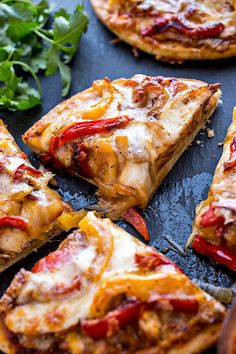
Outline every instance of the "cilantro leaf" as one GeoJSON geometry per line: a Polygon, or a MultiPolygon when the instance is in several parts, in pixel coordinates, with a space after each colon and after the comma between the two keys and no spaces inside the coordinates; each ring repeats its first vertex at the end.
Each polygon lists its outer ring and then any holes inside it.
{"type": "Polygon", "coordinates": [[[66,96],[69,91],[71,83],[71,72],[70,68],[67,64],[71,61],[77,51],[78,44],[83,33],[87,30],[88,22],[88,18],[82,5],[77,5],[73,13],[69,13],[63,8],[55,12],[51,27],[48,28],[48,21],[51,9],[47,0],[42,0],[37,3],[31,0],[0,0],[0,108],[25,110],[41,103],[41,86],[36,74],[40,71],[44,71],[46,76],[52,75],[59,71],[62,82],[62,96],[66,96]],[[28,72],[32,75],[38,87],[37,89],[31,86],[26,82],[28,72]]]}
{"type": "Polygon", "coordinates": [[[51,75],[55,73],[58,67],[62,80],[63,84],[62,95],[63,97],[67,95],[69,91],[71,83],[71,73],[69,68],[66,64],[70,62],[74,56],[77,50],[78,43],[80,40],[82,33],[87,30],[88,23],[88,19],[81,5],[78,5],[72,14],[68,14],[65,9],[61,9],[55,13],[55,18],[52,27],[52,40],[53,42],[48,50],[46,58],[46,76],[51,75]]]}

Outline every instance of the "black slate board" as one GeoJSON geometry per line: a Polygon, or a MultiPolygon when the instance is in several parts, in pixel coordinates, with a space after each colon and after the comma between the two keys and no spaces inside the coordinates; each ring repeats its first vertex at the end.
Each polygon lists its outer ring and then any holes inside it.
{"type": "MultiPolygon", "coordinates": [[[[160,251],[167,247],[171,249],[166,255],[177,263],[186,273],[191,278],[195,278],[221,286],[231,286],[235,280],[235,275],[223,267],[217,266],[210,261],[190,251],[187,257],[183,257],[176,253],[166,240],[164,235],[169,235],[183,247],[191,231],[191,225],[194,214],[195,207],[207,194],[216,165],[222,153],[222,149],[217,143],[223,141],[232,116],[232,110],[236,102],[236,58],[211,62],[188,62],[181,65],[172,65],[156,61],[153,57],[140,52],[139,58],[135,58],[130,47],[124,43],[110,44],[114,37],[95,17],[88,0],[85,0],[85,6],[90,18],[90,24],[88,32],[83,37],[79,46],[78,53],[72,65],[73,75],[73,81],[70,93],[71,95],[90,86],[94,80],[107,76],[111,79],[122,77],[129,77],[138,73],[199,79],[210,83],[221,82],[223,94],[222,99],[223,103],[219,105],[212,119],[210,126],[215,132],[214,138],[208,139],[206,133],[201,133],[196,140],[201,140],[203,144],[199,145],[195,141],[179,160],[154,196],[144,214],[147,221],[151,237],[150,243],[160,251]]],[[[21,136],[30,126],[57,104],[61,101],[58,75],[48,78],[42,78],[44,92],[43,97],[43,105],[26,112],[0,112],[1,116],[23,151],[29,154],[29,149],[22,143],[21,136]]],[[[94,194],[95,188],[87,183],[79,179],[71,179],[58,177],[59,185],[59,190],[65,200],[71,202],[73,207],[77,209],[94,203],[95,199],[94,194]]],[[[5,272],[0,275],[0,293],[2,293],[9,284],[15,273],[22,267],[29,269],[35,261],[57,247],[58,243],[66,235],[62,235],[5,272]]],[[[74,8],[77,1],[57,0],[56,7],[64,6],[70,11],[74,8]]],[[[120,220],[118,224],[137,236],[132,228],[120,220]]],[[[35,159],[30,152],[30,157],[34,163],[35,159]]],[[[213,349],[209,353],[217,352],[213,349]]]]}

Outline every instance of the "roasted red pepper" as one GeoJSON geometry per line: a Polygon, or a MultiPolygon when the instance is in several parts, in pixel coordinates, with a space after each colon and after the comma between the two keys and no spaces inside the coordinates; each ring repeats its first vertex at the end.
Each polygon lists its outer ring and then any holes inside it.
{"type": "Polygon", "coordinates": [[[42,175],[42,172],[24,164],[19,165],[13,174],[13,181],[15,182],[22,178],[22,177],[26,171],[27,172],[31,175],[38,177],[42,175]]]}
{"type": "Polygon", "coordinates": [[[176,296],[167,294],[162,294],[160,295],[156,295],[152,301],[148,302],[147,307],[149,308],[155,305],[156,306],[161,308],[163,302],[164,303],[169,303],[172,307],[173,311],[178,312],[187,313],[191,314],[192,313],[197,313],[199,308],[199,304],[197,300],[194,296],[189,295],[177,298],[176,296]]]}
{"type": "Polygon", "coordinates": [[[59,142],[59,138],[60,137],[56,136],[53,135],[50,140],[49,149],[49,153],[50,155],[54,155],[57,149],[59,142]]]}
{"type": "Polygon", "coordinates": [[[221,236],[223,231],[225,220],[223,216],[216,216],[214,212],[214,207],[211,205],[210,205],[208,210],[200,217],[200,226],[205,227],[211,227],[216,226],[216,230],[215,231],[216,236],[221,236]]]}
{"type": "Polygon", "coordinates": [[[31,270],[31,272],[36,273],[38,273],[45,270],[50,270],[48,271],[55,269],[55,267],[62,263],[66,262],[70,256],[68,251],[66,250],[57,250],[55,251],[50,253],[45,257],[39,260],[34,266],[31,270]]]}
{"type": "Polygon", "coordinates": [[[146,223],[144,219],[134,208],[131,208],[124,212],[123,212],[121,216],[128,222],[133,225],[136,230],[143,236],[145,240],[150,240],[148,230],[146,223]]]}
{"type": "Polygon", "coordinates": [[[190,27],[183,23],[181,19],[177,17],[173,17],[168,19],[164,18],[165,17],[158,16],[153,24],[149,27],[141,31],[141,35],[145,37],[149,37],[161,33],[170,28],[174,29],[178,32],[187,36],[199,39],[217,37],[223,32],[225,27],[222,23],[214,24],[208,27],[204,27],[200,26],[195,28],[190,27]]]}
{"type": "Polygon", "coordinates": [[[84,334],[96,340],[101,339],[105,337],[111,336],[120,329],[125,328],[129,324],[138,320],[140,316],[143,304],[140,302],[130,302],[114,311],[110,311],[105,317],[101,319],[87,320],[83,320],[81,323],[81,327],[84,334]]]}
{"type": "Polygon", "coordinates": [[[78,142],[73,145],[73,161],[74,167],[77,173],[83,176],[88,178],[92,176],[91,168],[90,167],[88,163],[88,157],[89,153],[88,149],[83,143],[79,142],[78,142]]]}
{"type": "Polygon", "coordinates": [[[148,254],[140,254],[136,253],[135,256],[135,261],[137,265],[141,268],[144,268],[144,270],[155,270],[158,266],[166,264],[175,264],[172,262],[163,255],[159,253],[157,253],[154,249],[153,252],[148,254]]]}
{"type": "Polygon", "coordinates": [[[150,310],[157,306],[161,307],[162,303],[168,303],[173,307],[173,311],[187,313],[197,313],[199,306],[198,302],[194,296],[188,296],[181,298],[177,298],[171,295],[162,294],[164,295],[157,295],[155,299],[149,302],[136,302],[136,301],[120,306],[117,310],[111,311],[104,317],[100,319],[88,320],[83,320],[81,323],[81,327],[84,334],[90,337],[95,340],[97,340],[114,335],[118,330],[124,328],[131,323],[138,321],[143,311],[146,309],[150,310]]]}
{"type": "Polygon", "coordinates": [[[224,170],[226,170],[230,169],[234,167],[236,167],[236,136],[234,136],[232,142],[230,146],[230,160],[225,162],[224,165],[224,170]]]}
{"type": "MultiPolygon", "coordinates": [[[[86,136],[93,135],[99,133],[108,132],[114,129],[123,128],[129,123],[132,119],[127,116],[118,116],[114,118],[102,119],[88,121],[84,121],[76,123],[68,128],[58,136],[58,147],[64,144],[69,141],[86,136]]],[[[55,150],[55,137],[53,137],[53,145],[55,150]]]]}
{"type": "Polygon", "coordinates": [[[0,227],[10,227],[19,229],[24,230],[27,228],[28,223],[24,218],[17,216],[2,216],[4,217],[0,217],[0,227]]]}
{"type": "Polygon", "coordinates": [[[236,272],[236,255],[228,249],[226,247],[215,245],[207,241],[203,238],[197,235],[194,239],[192,246],[195,250],[203,255],[207,256],[211,258],[217,263],[223,264],[224,265],[235,272],[236,272]]]}
{"type": "Polygon", "coordinates": [[[63,164],[60,161],[60,160],[53,156],[47,153],[44,153],[39,156],[40,160],[44,165],[53,169],[59,172],[61,172],[64,168],[63,164]]]}

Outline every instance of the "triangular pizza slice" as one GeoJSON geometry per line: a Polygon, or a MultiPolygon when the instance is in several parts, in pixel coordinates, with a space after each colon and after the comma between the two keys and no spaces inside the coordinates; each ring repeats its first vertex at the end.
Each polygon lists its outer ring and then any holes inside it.
{"type": "Polygon", "coordinates": [[[192,283],[174,263],[151,247],[145,245],[107,219],[97,218],[93,212],[89,212],[79,223],[79,228],[66,238],[56,250],[37,262],[30,272],[22,269],[16,276],[0,301],[0,348],[6,354],[42,354],[46,353],[81,354],[97,353],[110,354],[128,353],[145,354],[155,353],[162,354],[197,354],[210,346],[216,341],[225,313],[223,306],[192,283]]]}
{"type": "Polygon", "coordinates": [[[58,234],[62,231],[60,224],[56,219],[65,212],[72,210],[60,197],[57,193],[48,187],[48,183],[53,176],[50,172],[43,172],[34,168],[30,163],[25,153],[21,151],[8,131],[4,124],[0,119],[0,235],[0,271],[2,271],[40,246],[47,242],[48,239],[58,234]]]}
{"type": "Polygon", "coordinates": [[[220,1],[212,0],[109,0],[90,0],[97,15],[106,26],[122,40],[133,46],[153,55],[158,59],[173,63],[191,59],[199,60],[214,59],[236,56],[236,4],[235,0],[224,0],[220,1]]]}
{"type": "Polygon", "coordinates": [[[236,108],[234,108],[233,121],[228,131],[224,145],[223,153],[216,169],[207,199],[198,205],[196,212],[196,216],[193,225],[193,232],[191,238],[193,248],[200,253],[212,258],[216,262],[225,265],[236,273],[236,108]]]}
{"type": "Polygon", "coordinates": [[[136,226],[147,239],[148,235],[145,227],[135,211],[131,208],[138,206],[144,208],[157,188],[161,183],[174,164],[209,118],[217,105],[220,95],[219,84],[209,85],[204,82],[196,80],[136,75],[129,79],[118,79],[112,82],[107,79],[95,81],[91,87],[60,104],[53,109],[24,134],[23,139],[30,148],[40,155],[41,160],[44,164],[60,171],[64,170],[73,175],[78,175],[99,187],[100,208],[113,218],[119,218],[121,215],[136,226]]]}

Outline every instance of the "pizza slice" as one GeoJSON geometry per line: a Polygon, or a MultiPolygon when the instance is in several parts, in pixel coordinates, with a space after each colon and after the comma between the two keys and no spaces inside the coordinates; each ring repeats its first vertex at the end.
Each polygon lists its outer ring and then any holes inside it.
{"type": "Polygon", "coordinates": [[[40,155],[41,160],[44,164],[60,171],[64,170],[73,175],[77,175],[96,185],[99,189],[100,207],[109,217],[118,218],[122,215],[125,219],[134,224],[144,237],[148,238],[147,230],[143,221],[137,212],[132,208],[138,206],[144,209],[155,191],[174,164],[209,118],[217,105],[220,95],[219,84],[209,85],[201,81],[193,80],[137,75],[129,79],[118,79],[112,82],[107,79],[95,81],[92,87],[78,94],[58,105],[26,132],[23,137],[24,142],[34,151],[40,155]]]}
{"type": "Polygon", "coordinates": [[[157,354],[197,354],[212,345],[217,339],[225,311],[223,306],[192,283],[175,264],[153,248],[145,245],[107,219],[97,218],[93,212],[89,212],[79,223],[79,228],[70,235],[62,242],[58,249],[37,262],[30,272],[22,269],[16,276],[0,301],[0,347],[3,352],[9,354],[41,354],[46,353],[81,354],[90,353],[117,354],[122,353],[157,354]]]}
{"type": "Polygon", "coordinates": [[[37,248],[45,243],[50,238],[58,234],[62,231],[60,224],[56,219],[65,212],[70,211],[70,207],[62,201],[59,195],[48,187],[48,183],[53,176],[50,172],[43,173],[32,166],[24,153],[18,147],[2,121],[0,119],[0,230],[0,271],[2,271],[37,248]]]}
{"type": "Polygon", "coordinates": [[[198,252],[211,258],[218,263],[223,264],[236,273],[236,107],[234,107],[233,122],[229,128],[225,142],[222,156],[217,166],[207,199],[198,205],[196,212],[196,216],[193,225],[193,232],[190,238],[193,248],[198,252]]]}
{"type": "Polygon", "coordinates": [[[236,4],[234,0],[223,0],[221,1],[211,0],[116,0],[90,0],[97,15],[107,27],[121,39],[138,48],[156,56],[157,59],[172,62],[182,62],[188,59],[213,59],[229,57],[236,55],[236,4]]]}

